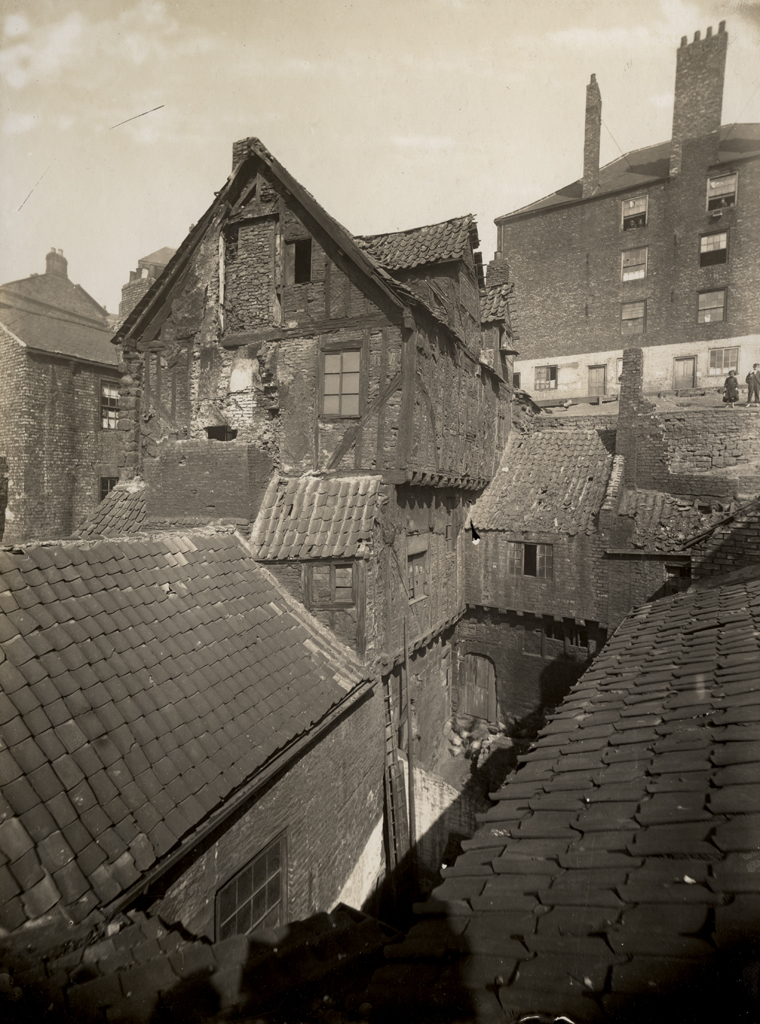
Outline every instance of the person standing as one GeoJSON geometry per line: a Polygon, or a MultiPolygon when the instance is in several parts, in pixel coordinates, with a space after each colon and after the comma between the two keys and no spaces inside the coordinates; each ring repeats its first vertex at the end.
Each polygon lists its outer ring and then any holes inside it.
{"type": "Polygon", "coordinates": [[[728,403],[729,407],[733,408],[739,397],[739,390],[738,379],[736,375],[736,370],[729,370],[729,375],[726,379],[724,385],[724,402],[728,403]]]}
{"type": "Polygon", "coordinates": [[[748,388],[747,405],[760,405],[760,363],[755,363],[752,370],[747,374],[746,381],[748,388]]]}

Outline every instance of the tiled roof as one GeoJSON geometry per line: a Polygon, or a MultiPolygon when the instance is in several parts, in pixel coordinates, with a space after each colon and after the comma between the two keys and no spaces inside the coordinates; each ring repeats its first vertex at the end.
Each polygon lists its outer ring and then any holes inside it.
{"type": "Polygon", "coordinates": [[[512,284],[500,284],[491,286],[481,293],[481,323],[496,321],[510,321],[509,296],[512,290],[512,284]]]}
{"type": "Polygon", "coordinates": [[[537,431],[511,437],[504,453],[499,471],[472,509],[471,519],[477,529],[515,531],[544,531],[574,534],[595,532],[595,518],[603,502],[612,464],[612,457],[595,431],[569,428],[537,431]]]}
{"type": "Polygon", "coordinates": [[[83,522],[76,532],[76,536],[83,538],[99,536],[110,537],[122,536],[139,532],[146,516],[146,505],[143,483],[125,482],[116,485],[83,522]]]}
{"type": "Polygon", "coordinates": [[[286,478],[276,477],[271,481],[252,531],[251,548],[256,558],[275,560],[286,559],[351,558],[364,555],[370,542],[380,490],[381,477],[363,476],[327,479],[315,477],[286,478]]]}
{"type": "Polygon", "coordinates": [[[15,309],[6,309],[3,314],[4,321],[0,326],[10,338],[34,350],[101,363],[110,366],[117,366],[119,359],[118,352],[111,340],[113,336],[110,330],[79,323],[65,318],[66,314],[49,316],[15,309]]]}
{"type": "Polygon", "coordinates": [[[695,535],[700,533],[725,518],[725,511],[702,512],[693,500],[683,499],[663,492],[635,490],[626,490],[623,495],[618,511],[618,515],[631,517],[636,522],[632,542],[635,547],[651,550],[675,551],[695,535]]]}
{"type": "MultiPolygon", "coordinates": [[[[600,169],[600,187],[595,196],[630,188],[644,187],[651,182],[668,176],[671,143],[667,141],[629,152],[600,169]]],[[[726,164],[736,159],[760,154],[760,123],[722,125],[718,161],[726,164]]],[[[535,202],[496,219],[500,223],[512,217],[582,200],[582,183],[580,179],[554,193],[535,202]]]]}
{"type": "MultiPolygon", "coordinates": [[[[563,1014],[575,1021],[716,1020],[717,1001],[729,999],[737,1020],[746,1012],[740,981],[746,955],[755,960],[760,923],[760,700],[760,566],[742,578],[649,604],[632,613],[540,733],[540,739],[495,797],[495,803],[429,902],[417,908],[423,916],[401,945],[386,950],[392,962],[376,976],[367,999],[379,1004],[416,962],[448,952],[449,962],[431,963],[423,983],[428,994],[442,990],[447,976],[466,986],[484,1021],[533,1013],[563,1014]]],[[[746,1019],[756,1019],[757,1002],[746,1019]]]]}
{"type": "Polygon", "coordinates": [[[0,832],[0,925],[11,929],[63,905],[76,920],[122,893],[171,849],[192,843],[193,830],[275,754],[322,719],[364,677],[359,661],[272,580],[237,537],[202,532],[0,550],[0,777],[3,799],[0,832]]]}
{"type": "Polygon", "coordinates": [[[455,218],[435,224],[393,233],[355,237],[357,244],[372,256],[388,271],[410,269],[421,265],[459,259],[479,245],[476,222],[473,216],[469,214],[463,217],[455,218]]]}

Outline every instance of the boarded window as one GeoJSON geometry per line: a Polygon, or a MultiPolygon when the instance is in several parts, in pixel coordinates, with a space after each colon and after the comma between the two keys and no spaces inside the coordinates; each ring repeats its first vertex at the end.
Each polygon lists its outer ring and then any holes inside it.
{"type": "Polygon", "coordinates": [[[730,370],[738,371],[739,353],[739,347],[723,348],[711,349],[709,353],[709,375],[722,376],[727,375],[730,370]]]}
{"type": "Polygon", "coordinates": [[[648,249],[645,247],[626,251],[621,254],[621,277],[623,282],[638,280],[645,278],[647,275],[647,263],[648,249]]]}
{"type": "Polygon", "coordinates": [[[118,384],[111,382],[106,382],[102,381],[101,385],[100,408],[102,429],[116,429],[118,425],[120,393],[118,384]]]}
{"type": "Polygon", "coordinates": [[[343,417],[359,416],[361,352],[357,348],[335,352],[327,352],[323,354],[323,388],[322,411],[323,415],[343,417]]]}
{"type": "Polygon", "coordinates": [[[590,366],[588,372],[588,392],[589,396],[602,396],[606,394],[606,374],[607,368],[605,364],[600,366],[590,366]]]}
{"type": "Polygon", "coordinates": [[[727,261],[727,252],[728,232],[721,232],[702,236],[700,239],[700,266],[702,267],[720,264],[725,264],[727,261]]]}
{"type": "Polygon", "coordinates": [[[736,205],[738,174],[734,173],[725,175],[708,178],[706,203],[708,211],[719,210],[736,205]]]}
{"type": "Polygon", "coordinates": [[[646,311],[646,301],[638,301],[640,302],[623,303],[621,307],[621,333],[625,335],[644,333],[645,329],[646,311]]]}
{"type": "Polygon", "coordinates": [[[702,323],[719,322],[725,320],[726,297],[726,293],[725,289],[700,293],[698,297],[698,323],[702,323]]]}
{"type": "Polygon", "coordinates": [[[312,278],[312,242],[309,238],[286,243],[284,253],[284,284],[289,285],[309,282],[312,278]]]}
{"type": "Polygon", "coordinates": [[[557,366],[542,366],[535,368],[535,386],[536,390],[556,389],[558,385],[558,370],[557,366]]]}
{"type": "Polygon", "coordinates": [[[495,723],[497,718],[496,676],[493,661],[482,655],[469,653],[465,655],[461,663],[460,686],[460,700],[459,713],[489,722],[495,723]]]}
{"type": "Polygon", "coordinates": [[[628,230],[645,226],[647,222],[648,204],[648,196],[640,196],[622,201],[622,224],[623,230],[628,230]]]}
{"type": "Polygon", "coordinates": [[[217,937],[220,941],[237,934],[245,935],[260,927],[276,927],[286,922],[286,899],[285,844],[283,837],[272,843],[252,860],[216,893],[216,911],[217,937]]]}

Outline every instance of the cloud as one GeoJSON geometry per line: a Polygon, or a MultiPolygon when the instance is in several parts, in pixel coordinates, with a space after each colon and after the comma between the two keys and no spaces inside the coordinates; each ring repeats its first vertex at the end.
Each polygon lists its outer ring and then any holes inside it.
{"type": "Polygon", "coordinates": [[[28,114],[17,114],[11,113],[6,118],[2,126],[2,132],[6,135],[19,135],[33,130],[36,126],[38,119],[36,115],[28,114]]]}
{"type": "Polygon", "coordinates": [[[8,15],[5,21],[4,30],[4,35],[9,38],[16,38],[25,34],[29,31],[29,24],[27,20],[23,15],[18,14],[8,15]]]}

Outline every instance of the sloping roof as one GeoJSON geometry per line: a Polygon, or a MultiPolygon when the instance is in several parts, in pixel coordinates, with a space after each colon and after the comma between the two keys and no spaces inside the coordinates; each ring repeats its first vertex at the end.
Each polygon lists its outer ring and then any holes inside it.
{"type": "Polygon", "coordinates": [[[191,848],[196,827],[218,811],[270,758],[323,719],[365,676],[357,658],[277,586],[236,536],[200,532],[95,542],[72,542],[0,552],[0,768],[5,817],[0,827],[0,923],[10,929],[62,906],[78,921],[96,906],[116,898],[180,843],[191,848]]]}
{"type": "Polygon", "coordinates": [[[96,328],[57,316],[5,309],[4,314],[4,327],[7,332],[26,347],[51,354],[96,362],[115,367],[119,361],[118,353],[112,342],[113,335],[109,330],[96,328]]]}
{"type": "MultiPolygon", "coordinates": [[[[622,190],[643,187],[656,180],[668,177],[671,144],[670,140],[629,152],[600,169],[600,185],[593,197],[622,190]]],[[[720,130],[719,163],[729,163],[736,159],[760,155],[760,123],[723,125],[720,130]]],[[[496,219],[497,224],[513,217],[582,200],[582,180],[579,179],[550,195],[528,205],[496,219]]]]}
{"type": "Polygon", "coordinates": [[[390,271],[408,269],[431,263],[461,259],[479,245],[476,222],[473,216],[469,215],[403,231],[367,236],[354,236],[360,247],[369,253],[385,268],[390,271]]]}
{"type": "Polygon", "coordinates": [[[702,513],[694,501],[657,491],[625,490],[618,511],[619,515],[634,518],[635,526],[632,540],[633,546],[652,550],[675,551],[684,545],[689,539],[725,519],[725,512],[718,510],[702,513]]]}
{"type": "Polygon", "coordinates": [[[144,484],[131,481],[117,484],[86,518],[77,530],[75,535],[80,538],[97,537],[117,537],[139,532],[146,518],[146,506],[144,484]]]}
{"type": "Polygon", "coordinates": [[[274,560],[285,559],[352,558],[366,554],[371,539],[382,478],[365,476],[327,479],[311,477],[291,478],[275,477],[270,483],[252,531],[251,548],[255,558],[274,560]]]}
{"type": "Polygon", "coordinates": [[[485,323],[497,321],[504,321],[509,322],[510,318],[509,297],[512,290],[512,284],[499,284],[491,286],[481,293],[480,299],[481,307],[481,323],[485,323]]]}
{"type": "Polygon", "coordinates": [[[716,1001],[729,1001],[740,1019],[742,952],[755,958],[760,929],[760,874],[757,870],[760,822],[760,566],[739,581],[724,578],[723,584],[648,604],[632,613],[542,730],[538,742],[495,796],[497,800],[428,904],[419,907],[425,921],[412,928],[404,944],[386,951],[398,965],[384,968],[368,996],[373,1003],[415,959],[440,956],[442,948],[469,957],[457,968],[443,962],[428,970],[425,983],[430,993],[445,976],[466,979],[481,1008],[518,1015],[533,1013],[563,1014],[575,1021],[715,1020],[716,1001]]]}
{"type": "Polygon", "coordinates": [[[166,266],[177,250],[174,248],[165,246],[153,252],[146,256],[140,258],[138,264],[148,264],[160,266],[166,266]]]}
{"type": "Polygon", "coordinates": [[[471,519],[477,530],[542,531],[573,534],[595,532],[595,518],[604,499],[613,459],[595,430],[553,428],[547,431],[536,431],[510,437],[499,470],[471,511],[471,519]]]}

